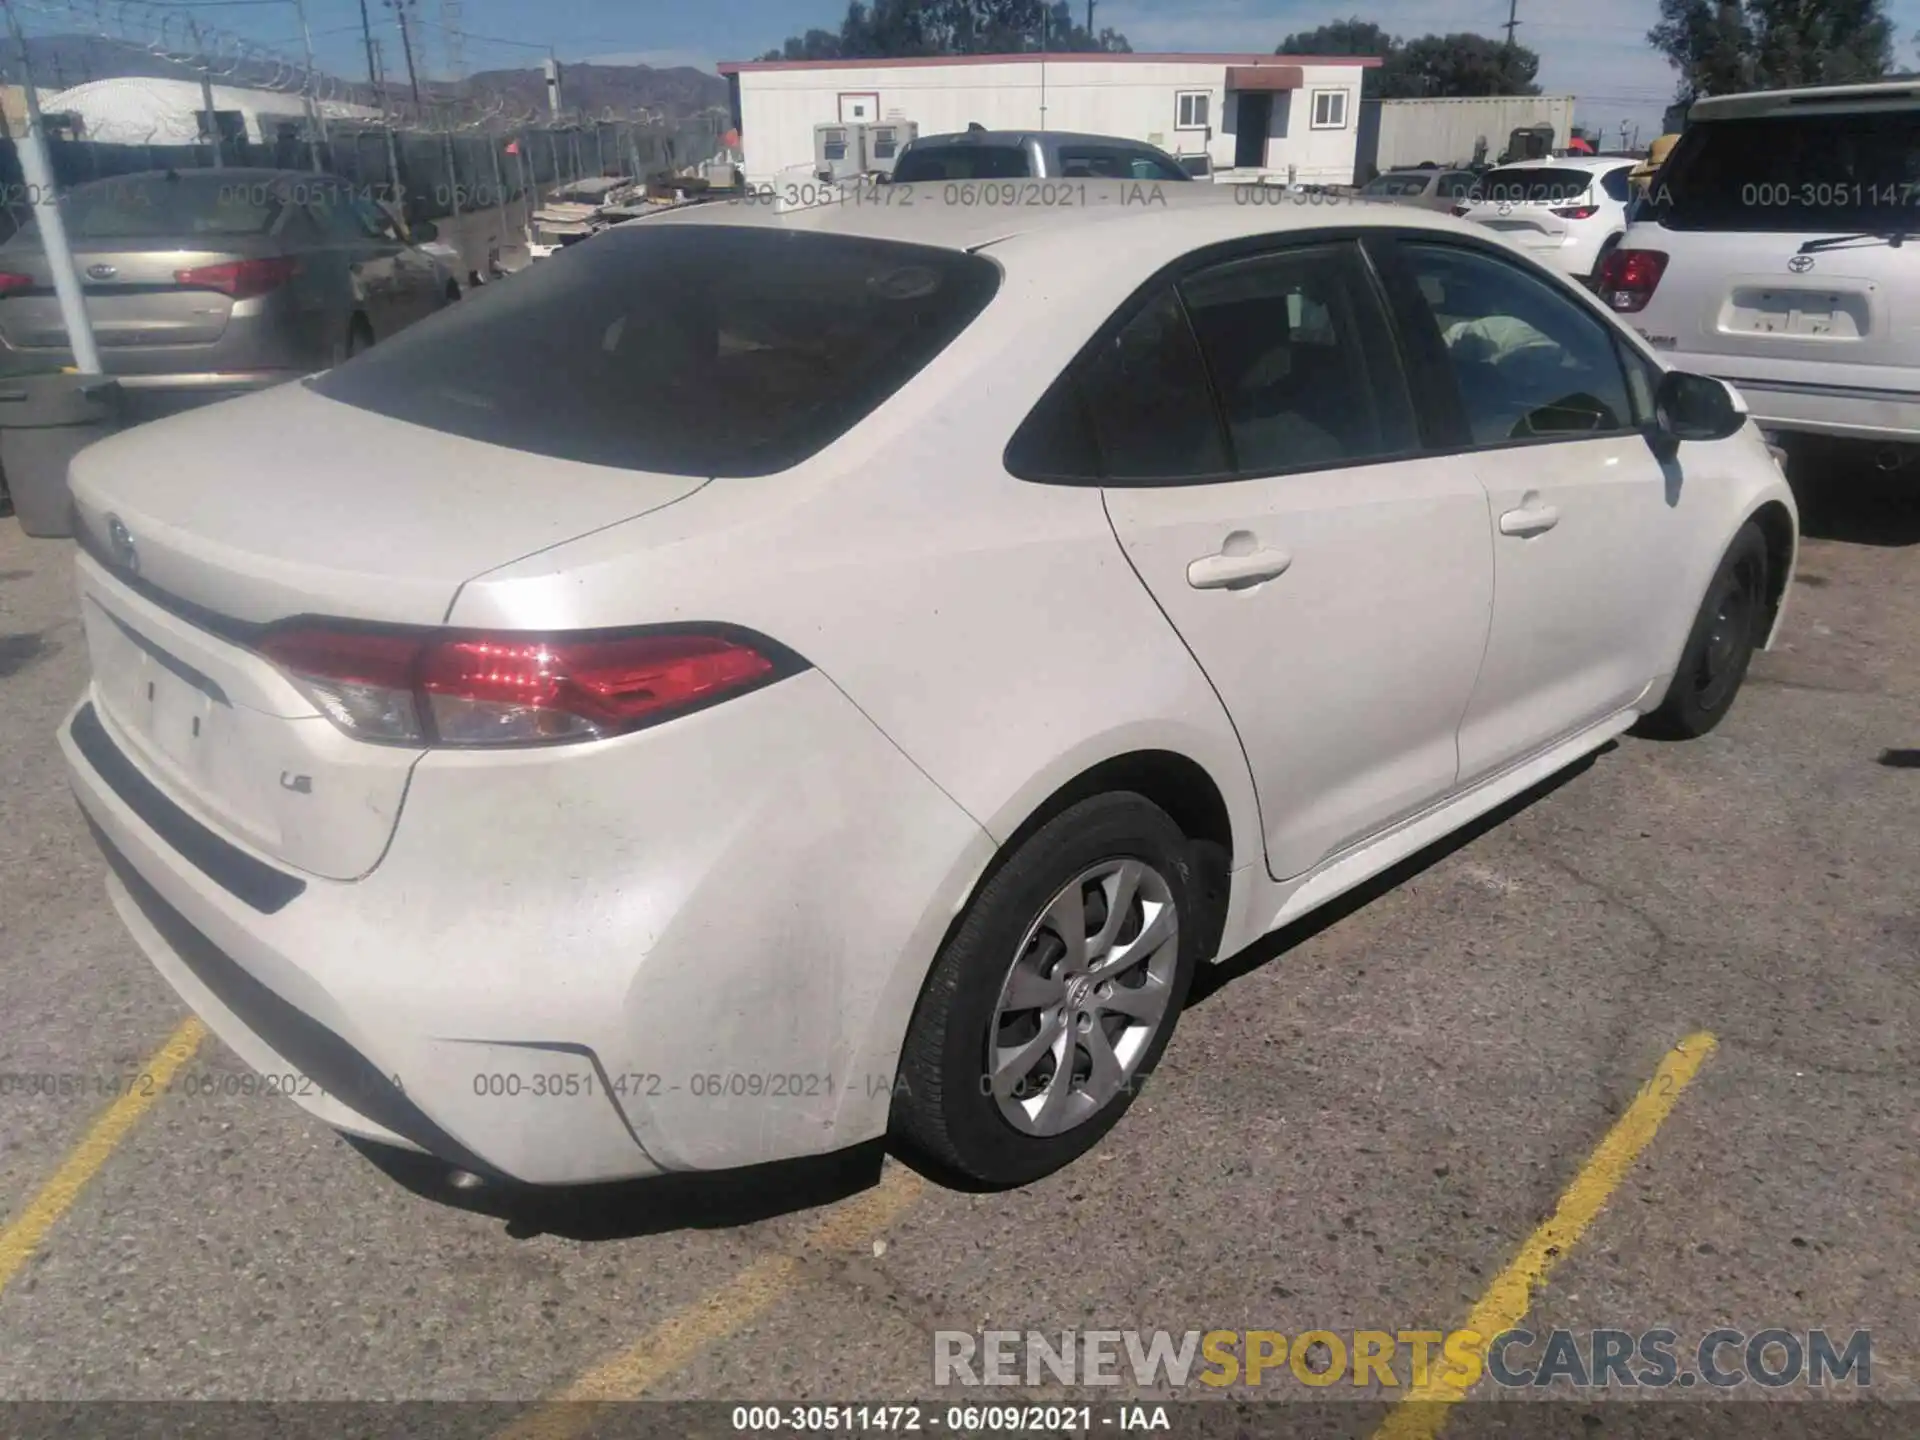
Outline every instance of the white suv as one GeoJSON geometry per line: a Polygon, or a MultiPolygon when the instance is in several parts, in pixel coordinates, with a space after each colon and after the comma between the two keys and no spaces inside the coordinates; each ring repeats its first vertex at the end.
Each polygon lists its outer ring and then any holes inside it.
{"type": "Polygon", "coordinates": [[[1486,173],[1453,213],[1492,229],[1536,259],[1577,279],[1590,280],[1626,231],[1633,159],[1565,157],[1502,166],[1486,173]]]}
{"type": "Polygon", "coordinates": [[[1786,435],[1822,435],[1906,446],[1920,429],[1920,253],[1907,254],[1908,237],[1920,238],[1920,84],[1890,83],[1717,97],[1694,104],[1683,136],[1655,180],[1624,241],[1604,266],[1599,294],[1677,367],[1734,381],[1764,429],[1786,435]]]}

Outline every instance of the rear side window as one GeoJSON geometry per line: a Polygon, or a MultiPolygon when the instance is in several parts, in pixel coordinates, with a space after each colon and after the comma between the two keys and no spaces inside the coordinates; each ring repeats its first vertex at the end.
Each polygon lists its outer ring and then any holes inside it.
{"type": "Polygon", "coordinates": [[[1689,125],[1659,174],[1650,198],[1653,217],[1674,229],[1749,231],[1852,231],[1913,224],[1920,201],[1920,109],[1844,114],[1801,114],[1708,120],[1689,125]]]}
{"type": "Polygon", "coordinates": [[[1476,192],[1479,198],[1491,203],[1558,204],[1587,196],[1595,178],[1591,172],[1570,168],[1529,166],[1495,169],[1484,176],[1476,192]]]}
{"type": "Polygon", "coordinates": [[[1106,477],[1118,480],[1164,480],[1223,475],[1229,468],[1218,421],[1198,347],[1173,289],[1163,289],[1128,323],[1098,349],[1079,375],[1081,395],[1106,477]]]}
{"type": "Polygon", "coordinates": [[[1108,147],[1062,145],[1058,152],[1061,176],[1069,178],[1114,178],[1144,180],[1185,180],[1189,178],[1184,170],[1147,152],[1108,147]]]}
{"type": "Polygon", "coordinates": [[[1017,145],[951,145],[922,147],[916,144],[909,147],[898,159],[893,174],[895,183],[915,183],[933,181],[1018,178],[1030,175],[1031,169],[1026,151],[1017,145]]]}
{"type": "Polygon", "coordinates": [[[1182,292],[1229,429],[1237,472],[1256,475],[1345,464],[1410,453],[1419,447],[1417,427],[1388,326],[1356,246],[1345,243],[1294,249],[1220,266],[1183,281],[1182,292]]]}
{"type": "Polygon", "coordinates": [[[146,175],[108,180],[76,187],[61,204],[68,235],[80,240],[151,239],[262,235],[271,230],[283,207],[274,183],[252,179],[221,181],[217,171],[199,175],[146,175]]]}
{"type": "Polygon", "coordinates": [[[1630,198],[1631,191],[1630,180],[1631,168],[1624,168],[1608,172],[1602,179],[1602,189],[1613,200],[1624,202],[1630,198]]]}
{"type": "Polygon", "coordinates": [[[757,227],[641,221],[603,233],[408,329],[308,383],[328,398],[433,429],[538,455],[685,476],[769,475],[797,464],[849,430],[922,369],[980,313],[999,286],[998,266],[962,252],[847,236],[757,227]]]}

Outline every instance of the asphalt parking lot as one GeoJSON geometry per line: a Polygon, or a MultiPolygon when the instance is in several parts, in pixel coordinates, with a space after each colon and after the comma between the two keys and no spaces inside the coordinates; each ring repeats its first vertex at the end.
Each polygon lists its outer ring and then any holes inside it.
{"type": "MultiPolygon", "coordinates": [[[[184,1057],[166,1092],[104,1134],[95,1125],[113,1101],[96,1092],[0,1095],[0,1399],[530,1400],[571,1395],[753,1401],[950,1399],[930,1383],[935,1330],[1450,1328],[1469,1316],[1677,1042],[1704,1031],[1718,1042],[1584,1234],[1553,1259],[1528,1327],[1871,1329],[1875,1395],[1920,1401],[1920,684],[1920,471],[1888,477],[1848,468],[1800,481],[1808,535],[1782,647],[1761,659],[1729,722],[1705,741],[1671,746],[1631,738],[1320,919],[1224,966],[1182,1022],[1155,1083],[1108,1142],[1059,1177],[1009,1195],[954,1194],[875,1154],[766,1174],[532,1198],[450,1190],[432,1167],[374,1163],[284,1099],[237,1093],[246,1070],[213,1040],[198,1041],[182,1006],[125,937],[102,894],[102,869],[60,771],[53,731],[87,673],[63,542],[31,542],[0,522],[0,1074],[115,1078],[139,1071],[172,1038],[184,1057]]],[[[1265,1398],[1301,1400],[1302,1386],[1267,1386],[1265,1398]]]]}

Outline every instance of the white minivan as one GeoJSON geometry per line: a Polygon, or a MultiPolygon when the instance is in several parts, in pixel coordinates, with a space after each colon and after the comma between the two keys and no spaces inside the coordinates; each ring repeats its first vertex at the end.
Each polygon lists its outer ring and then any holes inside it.
{"type": "Polygon", "coordinates": [[[1824,436],[1878,443],[1891,467],[1920,436],[1920,324],[1920,212],[1920,83],[1894,82],[1714,97],[1693,105],[1684,134],[1652,184],[1623,241],[1602,266],[1599,294],[1678,369],[1713,375],[1735,383],[1762,428],[1781,437],[1824,436]]]}

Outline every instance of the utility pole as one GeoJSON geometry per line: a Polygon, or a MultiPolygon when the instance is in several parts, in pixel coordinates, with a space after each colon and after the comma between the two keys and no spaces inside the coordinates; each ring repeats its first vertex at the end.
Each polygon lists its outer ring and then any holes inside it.
{"type": "Polygon", "coordinates": [[[206,58],[196,20],[189,17],[188,26],[194,47],[196,67],[199,71],[201,94],[207,132],[212,147],[213,169],[224,168],[222,138],[217,114],[215,110],[206,58]]]}
{"type": "Polygon", "coordinates": [[[360,15],[366,54],[369,83],[384,112],[384,99],[375,61],[375,43],[372,35],[367,0],[359,0],[360,15]]]}
{"type": "Polygon", "coordinates": [[[1095,35],[1094,28],[1094,13],[1096,8],[1097,0],[1087,0],[1086,9],[1086,29],[1090,44],[1093,40],[1095,35]]]}
{"type": "Polygon", "coordinates": [[[302,33],[305,64],[302,86],[303,98],[309,124],[309,144],[310,168],[319,173],[324,169],[320,147],[327,142],[327,133],[320,107],[315,95],[314,78],[314,59],[310,29],[307,18],[304,0],[293,0],[302,33]]]}
{"type": "Polygon", "coordinates": [[[415,0],[382,0],[395,13],[401,35],[413,101],[417,108],[422,106],[408,20],[408,8],[415,0]]]}
{"type": "Polygon", "coordinates": [[[1517,6],[1518,0],[1510,0],[1510,7],[1509,18],[1504,27],[1507,35],[1506,48],[1510,52],[1515,48],[1515,32],[1520,22],[1517,19],[1517,6]]]}
{"type": "Polygon", "coordinates": [[[26,42],[11,0],[0,0],[5,8],[8,26],[18,54],[28,123],[25,143],[17,147],[28,199],[37,216],[39,230],[76,369],[80,374],[97,375],[104,373],[86,309],[80,278],[73,258],[57,196],[53,168],[45,139],[45,127],[30,66],[26,42]]]}

